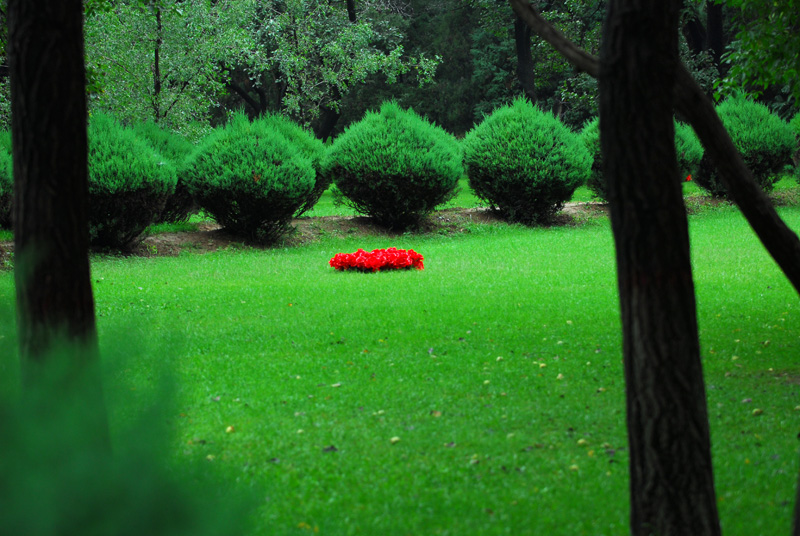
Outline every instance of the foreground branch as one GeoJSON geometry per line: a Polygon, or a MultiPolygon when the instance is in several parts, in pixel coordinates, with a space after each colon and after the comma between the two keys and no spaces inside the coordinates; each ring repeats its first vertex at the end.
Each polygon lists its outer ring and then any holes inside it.
{"type": "MultiPolygon", "coordinates": [[[[687,118],[708,154],[719,170],[720,178],[733,202],[737,205],[762,243],[796,290],[800,295],[800,239],[780,218],[769,199],[756,182],[740,156],[710,101],[684,66],[678,69],[674,91],[676,109],[687,118]]],[[[539,35],[567,59],[577,69],[597,79],[600,74],[600,60],[573,43],[561,32],[544,19],[527,0],[509,0],[514,12],[539,35]]]]}

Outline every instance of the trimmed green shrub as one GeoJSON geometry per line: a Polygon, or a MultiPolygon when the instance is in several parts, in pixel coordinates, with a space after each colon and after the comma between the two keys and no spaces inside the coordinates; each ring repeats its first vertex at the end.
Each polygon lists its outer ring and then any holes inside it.
{"type": "Polygon", "coordinates": [[[675,130],[675,140],[676,152],[679,168],[679,178],[680,182],[684,182],[690,174],[693,178],[698,173],[699,167],[704,153],[704,149],[699,139],[695,133],[692,127],[684,123],[676,121],[674,126],[675,130]]]}
{"type": "Polygon", "coordinates": [[[11,151],[11,137],[10,132],[4,131],[0,133],[0,228],[10,229],[12,222],[13,179],[13,165],[11,151]]]}
{"type": "MultiPolygon", "coordinates": [[[[691,127],[683,123],[674,121],[676,154],[679,167],[679,179],[682,183],[689,176],[696,176],[703,153],[703,148],[699,140],[691,127]]],[[[580,134],[583,142],[591,154],[593,159],[590,176],[587,181],[587,185],[596,197],[604,201],[608,199],[606,182],[602,172],[602,159],[599,136],[599,118],[596,117],[585,124],[580,134]]]]}
{"type": "Polygon", "coordinates": [[[330,186],[331,180],[320,173],[321,161],[325,153],[325,145],[311,133],[296,123],[278,114],[265,114],[261,119],[265,124],[265,128],[270,128],[280,134],[310,160],[315,171],[315,185],[307,196],[299,210],[295,213],[295,217],[299,216],[313,208],[324,192],[330,186]]]}
{"type": "Polygon", "coordinates": [[[172,163],[175,168],[177,180],[174,193],[168,197],[164,208],[153,223],[175,223],[187,221],[191,214],[197,211],[196,203],[189,192],[184,178],[188,158],[194,149],[193,144],[178,134],[164,129],[152,121],[146,121],[133,126],[134,133],[152,148],[172,163]]]}
{"type": "Polygon", "coordinates": [[[261,243],[274,242],[291,229],[291,219],[306,203],[315,185],[315,170],[311,159],[299,148],[273,127],[274,123],[269,119],[257,119],[251,123],[243,113],[233,116],[227,125],[209,135],[199,146],[193,155],[187,176],[189,190],[202,208],[230,232],[261,243]]]}
{"type": "Polygon", "coordinates": [[[798,181],[800,181],[800,113],[798,113],[790,120],[789,125],[795,135],[796,141],[795,148],[793,153],[794,173],[798,181]]]}
{"type": "Polygon", "coordinates": [[[602,154],[600,144],[599,121],[599,117],[595,117],[585,123],[580,133],[581,140],[589,152],[592,158],[591,170],[586,182],[587,187],[591,190],[594,196],[604,201],[608,199],[602,165],[602,154]]]}
{"type": "Polygon", "coordinates": [[[161,212],[168,197],[175,191],[176,177],[174,166],[142,140],[131,130],[125,128],[109,115],[98,113],[91,116],[88,129],[89,151],[89,213],[90,241],[93,246],[123,249],[130,248],[161,212]]]}
{"type": "Polygon", "coordinates": [[[591,156],[579,137],[552,115],[537,108],[520,97],[513,104],[498,109],[465,136],[464,143],[464,160],[470,185],[476,194],[504,219],[529,225],[549,222],[574,192],[590,176],[591,156]]]}
{"type": "MultiPolygon", "coordinates": [[[[784,169],[791,164],[791,158],[796,146],[796,139],[787,123],[774,114],[764,105],[750,101],[744,97],[738,96],[726,100],[717,107],[717,113],[732,139],[734,144],[759,185],[765,191],[770,191],[784,169]]],[[[706,155],[702,158],[698,172],[695,178],[697,184],[716,197],[726,197],[726,191],[710,158],[706,155]]]]}
{"type": "Polygon", "coordinates": [[[402,230],[415,226],[437,206],[454,197],[458,181],[463,174],[459,144],[453,137],[441,128],[430,123],[411,110],[403,110],[396,102],[385,102],[378,112],[368,112],[361,121],[350,126],[334,141],[322,162],[322,173],[331,179],[343,197],[343,202],[362,214],[369,216],[378,224],[392,230],[402,230]]]}

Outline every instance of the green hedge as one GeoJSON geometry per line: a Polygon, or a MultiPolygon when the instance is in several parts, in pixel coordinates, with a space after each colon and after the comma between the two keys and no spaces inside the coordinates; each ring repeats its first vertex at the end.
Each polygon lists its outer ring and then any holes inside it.
{"type": "Polygon", "coordinates": [[[795,149],[793,153],[794,173],[798,181],[800,181],[800,113],[798,113],[790,120],[789,125],[793,132],[796,140],[795,149]]]}
{"type": "Polygon", "coordinates": [[[404,110],[394,102],[383,103],[378,112],[368,112],[362,120],[350,126],[332,144],[322,163],[322,174],[331,179],[347,204],[359,213],[367,215],[380,225],[393,230],[402,230],[415,226],[437,206],[454,197],[458,181],[463,174],[459,144],[451,135],[421,117],[411,110],[404,110]]]}
{"type": "Polygon", "coordinates": [[[530,225],[549,222],[571,196],[576,188],[585,182],[590,173],[591,156],[580,138],[551,114],[540,110],[521,97],[510,105],[498,109],[465,136],[464,143],[464,160],[470,185],[477,196],[486,202],[505,219],[530,225]]]}
{"type": "Polygon", "coordinates": [[[197,211],[196,203],[187,189],[185,178],[185,173],[188,158],[194,150],[193,144],[178,134],[164,129],[152,121],[137,123],[133,128],[135,134],[162,156],[170,161],[175,168],[177,181],[174,193],[168,197],[163,209],[157,217],[154,223],[174,223],[187,221],[191,214],[197,211]]]}
{"type": "MultiPolygon", "coordinates": [[[[797,141],[789,125],[763,105],[739,96],[726,99],[717,108],[717,113],[744,161],[763,190],[770,191],[782,172],[791,164],[791,157],[796,148],[797,141]]],[[[727,193],[709,156],[704,156],[701,161],[699,170],[695,178],[697,184],[716,197],[725,197],[727,193]]]]}
{"type": "Polygon", "coordinates": [[[293,145],[306,157],[310,160],[315,171],[315,184],[294,216],[299,216],[313,208],[324,192],[330,186],[331,180],[320,173],[321,161],[325,153],[325,145],[311,133],[296,123],[278,114],[265,114],[260,120],[264,122],[265,128],[273,129],[293,145]]]}
{"type": "Polygon", "coordinates": [[[11,136],[9,131],[0,131],[0,228],[10,229],[12,224],[13,177],[13,166],[11,150],[11,136]]]}
{"type": "MultiPolygon", "coordinates": [[[[696,177],[703,154],[703,148],[699,140],[691,127],[683,123],[674,121],[676,154],[679,166],[679,175],[678,179],[681,183],[686,180],[689,175],[696,177]]],[[[602,172],[602,159],[599,136],[599,118],[596,117],[585,124],[580,134],[583,141],[593,158],[592,169],[587,185],[596,197],[604,201],[608,199],[606,182],[602,172]]]]}
{"type": "Polygon", "coordinates": [[[278,131],[270,118],[257,119],[252,122],[243,114],[236,114],[225,127],[212,133],[201,142],[191,159],[187,175],[189,190],[202,208],[230,232],[261,243],[273,242],[291,230],[291,220],[303,207],[314,189],[316,172],[312,161],[307,154],[278,131]]]}
{"type": "Polygon", "coordinates": [[[93,246],[106,248],[125,249],[133,245],[140,237],[143,232],[160,214],[169,196],[175,191],[176,177],[174,166],[142,140],[130,129],[125,128],[109,115],[97,113],[90,118],[88,130],[89,150],[89,217],[90,239],[93,246]]]}

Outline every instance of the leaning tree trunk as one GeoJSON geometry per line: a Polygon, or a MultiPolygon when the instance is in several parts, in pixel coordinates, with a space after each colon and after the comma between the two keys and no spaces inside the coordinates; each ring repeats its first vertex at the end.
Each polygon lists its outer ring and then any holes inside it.
{"type": "Polygon", "coordinates": [[[23,380],[25,388],[37,387],[56,349],[69,360],[69,373],[60,386],[64,391],[53,395],[60,401],[62,393],[78,397],[96,426],[92,428],[98,442],[107,443],[107,430],[99,380],[96,376],[97,346],[94,306],[88,257],[87,199],[88,195],[85,73],[82,29],[83,13],[82,0],[9,0],[9,55],[11,75],[12,134],[15,186],[14,220],[15,240],[15,272],[18,332],[23,380]]]}
{"type": "Polygon", "coordinates": [[[673,127],[673,86],[679,64],[677,34],[679,1],[645,2],[638,0],[612,0],[607,17],[602,46],[600,81],[600,129],[605,173],[608,178],[612,227],[615,240],[623,336],[623,354],[627,395],[627,419],[630,453],[631,535],[719,535],[720,531],[714,491],[706,401],[701,365],[687,223],[678,176],[673,127]]]}

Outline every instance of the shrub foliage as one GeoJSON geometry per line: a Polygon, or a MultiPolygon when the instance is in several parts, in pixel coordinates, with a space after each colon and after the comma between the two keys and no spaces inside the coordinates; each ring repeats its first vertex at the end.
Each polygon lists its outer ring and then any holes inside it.
{"type": "Polygon", "coordinates": [[[359,213],[367,215],[380,225],[393,230],[402,230],[416,225],[437,206],[453,198],[458,181],[463,174],[460,151],[457,141],[441,128],[430,123],[411,110],[404,110],[394,102],[383,103],[378,112],[368,112],[361,121],[350,126],[331,146],[322,163],[322,173],[332,180],[346,203],[359,213]]]}
{"type": "Polygon", "coordinates": [[[152,121],[137,123],[133,128],[134,132],[146,143],[165,158],[171,162],[175,169],[177,181],[174,193],[168,197],[163,209],[157,217],[154,223],[174,223],[187,221],[190,215],[197,210],[196,204],[187,187],[185,177],[187,161],[194,148],[191,142],[176,133],[164,129],[152,121]]]}
{"type": "Polygon", "coordinates": [[[315,172],[312,160],[307,154],[278,131],[270,118],[257,119],[252,122],[243,114],[237,114],[222,128],[209,135],[199,146],[192,157],[187,176],[190,191],[203,209],[230,232],[261,243],[272,243],[289,231],[292,217],[300,211],[309,198],[315,186],[315,172]]]}
{"type": "Polygon", "coordinates": [[[792,159],[794,164],[794,174],[798,181],[800,181],[800,113],[798,113],[790,120],[789,125],[795,137],[795,146],[792,159]]]}
{"type": "Polygon", "coordinates": [[[11,228],[13,191],[11,143],[11,139],[10,132],[4,131],[0,131],[0,228],[11,228]]]}
{"type": "Polygon", "coordinates": [[[295,214],[295,218],[312,209],[324,192],[330,186],[331,180],[321,175],[320,170],[321,161],[325,153],[325,145],[311,133],[296,123],[278,114],[266,114],[261,118],[266,128],[272,129],[281,135],[303,155],[309,159],[315,172],[315,185],[309,192],[301,206],[295,214]]]}
{"type": "MultiPolygon", "coordinates": [[[[766,191],[770,191],[784,169],[791,164],[792,154],[796,147],[796,139],[789,126],[765,106],[740,96],[726,99],[717,108],[717,113],[732,139],[734,144],[759,185],[766,191]]],[[[699,170],[696,177],[697,184],[716,197],[726,197],[726,191],[713,164],[708,156],[704,156],[701,161],[699,170]]]]}
{"type": "Polygon", "coordinates": [[[577,187],[584,183],[590,173],[591,161],[590,154],[578,136],[550,114],[540,110],[521,97],[510,105],[496,110],[464,138],[464,158],[470,185],[477,196],[486,202],[505,219],[530,225],[548,222],[571,197],[577,187]]]}
{"type": "Polygon", "coordinates": [[[90,239],[93,246],[124,249],[133,245],[143,232],[160,214],[168,197],[174,192],[176,181],[175,169],[172,164],[140,139],[131,129],[125,128],[110,115],[96,114],[91,117],[88,130],[89,146],[89,215],[90,239]]]}
{"type": "MultiPolygon", "coordinates": [[[[682,182],[689,176],[696,177],[703,152],[702,145],[691,127],[683,123],[676,121],[674,125],[676,154],[679,167],[679,175],[678,180],[682,182]]],[[[589,151],[593,160],[591,168],[591,173],[587,181],[587,185],[596,197],[604,201],[608,200],[607,184],[602,169],[602,159],[599,135],[599,118],[596,117],[585,124],[580,134],[582,140],[589,151]]]]}

